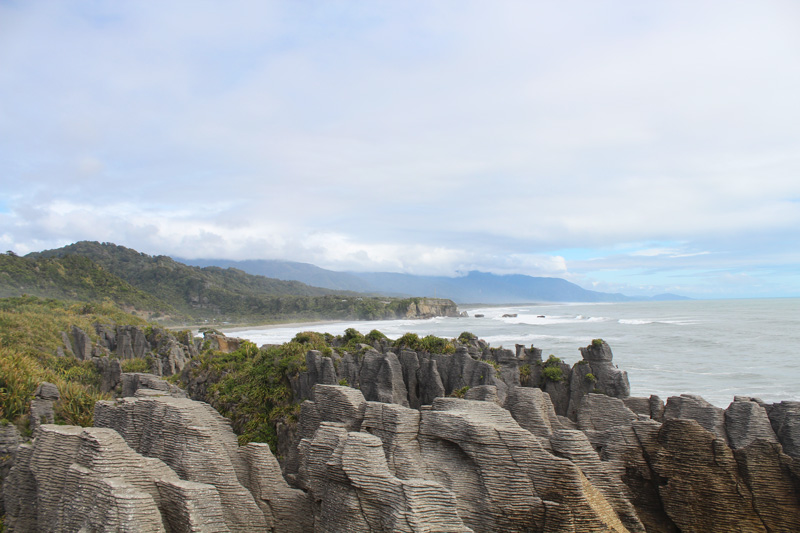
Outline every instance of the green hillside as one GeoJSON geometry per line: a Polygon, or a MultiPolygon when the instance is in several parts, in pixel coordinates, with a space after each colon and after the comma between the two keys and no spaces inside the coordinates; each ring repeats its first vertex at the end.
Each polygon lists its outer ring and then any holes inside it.
{"type": "Polygon", "coordinates": [[[21,257],[11,254],[1,254],[0,259],[0,297],[19,296],[23,294],[64,300],[98,302],[109,300],[122,308],[137,312],[145,316],[157,316],[174,315],[176,311],[174,307],[152,294],[136,288],[129,283],[109,272],[88,258],[78,255],[68,255],[61,257],[21,257]]]}
{"type": "Polygon", "coordinates": [[[202,268],[185,265],[165,256],[151,256],[114,244],[83,241],[58,249],[30,254],[23,258],[7,255],[8,269],[6,282],[0,281],[4,296],[29,294],[75,300],[100,301],[105,298],[136,309],[146,308],[155,313],[150,316],[163,322],[178,323],[194,322],[224,324],[260,323],[320,319],[391,319],[414,314],[419,298],[396,299],[314,287],[295,281],[284,281],[246,273],[238,269],[213,267],[202,268]]]}

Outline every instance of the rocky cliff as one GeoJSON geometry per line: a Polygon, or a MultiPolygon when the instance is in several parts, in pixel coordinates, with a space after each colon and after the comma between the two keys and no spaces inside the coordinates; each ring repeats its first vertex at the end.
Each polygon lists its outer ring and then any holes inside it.
{"type": "Polygon", "coordinates": [[[412,318],[419,319],[439,317],[456,317],[461,316],[456,305],[452,300],[437,298],[412,298],[409,302],[404,310],[401,309],[397,314],[397,318],[412,318]]]}
{"type": "Polygon", "coordinates": [[[28,444],[7,428],[0,432],[6,524],[10,531],[434,531],[661,532],[800,531],[800,402],[764,403],[755,398],[737,397],[726,410],[710,405],[700,397],[687,395],[667,399],[630,397],[626,374],[613,366],[609,346],[599,341],[581,350],[583,360],[572,367],[555,360],[543,361],[537,349],[491,350],[476,340],[450,355],[366,347],[361,353],[332,358],[313,351],[306,354],[308,370],[295,379],[296,393],[305,396],[296,430],[284,436],[281,466],[265,444],[239,445],[227,421],[206,404],[189,399],[154,376],[123,374],[125,398],[96,404],[94,428],[41,424],[28,444]],[[344,375],[359,389],[335,384],[344,375]]]}

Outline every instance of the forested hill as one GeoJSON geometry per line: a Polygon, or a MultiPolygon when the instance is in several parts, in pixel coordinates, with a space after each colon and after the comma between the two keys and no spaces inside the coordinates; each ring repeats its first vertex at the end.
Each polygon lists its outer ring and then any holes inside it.
{"type": "Polygon", "coordinates": [[[10,266],[2,269],[0,284],[4,297],[25,294],[75,300],[94,300],[106,298],[139,310],[158,311],[157,315],[169,314],[173,322],[206,321],[216,323],[260,323],[307,319],[375,319],[417,316],[433,308],[449,313],[456,313],[455,305],[450,302],[420,305],[419,299],[374,298],[363,294],[312,287],[296,281],[285,281],[248,274],[238,269],[213,267],[202,268],[185,265],[165,256],[152,256],[114,244],[83,241],[57,249],[34,253],[21,258],[7,253],[4,259],[10,266]],[[136,301],[116,296],[123,288],[136,294],[136,301]]]}
{"type": "Polygon", "coordinates": [[[62,257],[35,258],[21,257],[11,254],[0,254],[0,297],[28,295],[65,300],[92,302],[101,302],[109,299],[119,307],[149,317],[172,316],[176,319],[180,318],[174,306],[148,292],[139,289],[117,276],[111,273],[87,257],[76,255],[69,255],[62,257]]]}

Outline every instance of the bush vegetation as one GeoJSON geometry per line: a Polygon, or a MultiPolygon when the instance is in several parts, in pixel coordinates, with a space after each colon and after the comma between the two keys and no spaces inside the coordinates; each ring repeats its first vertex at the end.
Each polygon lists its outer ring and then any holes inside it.
{"type": "Polygon", "coordinates": [[[469,386],[464,386],[451,392],[450,397],[460,398],[464,398],[467,392],[470,388],[469,386]]]}
{"type": "Polygon", "coordinates": [[[544,363],[543,366],[542,376],[545,381],[558,382],[564,381],[565,378],[561,366],[561,359],[551,354],[544,363]]]}
{"type": "Polygon", "coordinates": [[[59,357],[55,355],[57,348],[62,345],[61,332],[68,331],[74,324],[94,336],[93,323],[121,323],[137,325],[146,324],[142,319],[123,312],[110,302],[94,304],[73,304],[28,296],[0,299],[0,419],[15,423],[22,430],[27,429],[29,405],[38,384],[45,380],[58,386],[61,398],[54,406],[57,423],[91,425],[94,402],[110,397],[99,392],[100,376],[92,361],[81,361],[72,357],[59,357]]]}
{"type": "Polygon", "coordinates": [[[465,332],[467,331],[463,332],[458,336],[457,340],[463,344],[468,344],[478,339],[477,335],[472,334],[471,332],[465,332]]]}
{"type": "Polygon", "coordinates": [[[452,341],[432,335],[428,335],[422,338],[413,333],[407,333],[394,342],[392,346],[406,348],[414,351],[441,354],[451,354],[455,353],[455,345],[452,341]]]}
{"type": "Polygon", "coordinates": [[[532,374],[531,366],[529,364],[525,364],[520,366],[519,373],[520,371],[520,382],[523,386],[528,385],[532,374]]]}

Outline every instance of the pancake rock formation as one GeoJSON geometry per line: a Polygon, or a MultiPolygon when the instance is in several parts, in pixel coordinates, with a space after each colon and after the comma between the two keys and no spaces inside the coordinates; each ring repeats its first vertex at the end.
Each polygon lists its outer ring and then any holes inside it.
{"type": "MultiPolygon", "coordinates": [[[[228,421],[207,404],[187,398],[184,392],[151,374],[121,374],[122,399],[96,403],[93,429],[49,424],[45,403],[32,442],[25,442],[12,426],[0,426],[0,454],[6,527],[9,531],[320,532],[483,532],[506,531],[557,532],[800,532],[800,401],[766,404],[756,398],[736,397],[727,409],[717,408],[697,396],[630,397],[626,374],[611,364],[611,351],[600,341],[582,350],[583,361],[571,367],[553,359],[543,362],[537,349],[486,351],[476,342],[447,355],[368,347],[357,358],[346,354],[335,360],[312,351],[306,355],[307,371],[294,378],[295,393],[304,395],[296,430],[284,439],[281,465],[266,444],[239,445],[228,421]],[[334,384],[343,374],[361,389],[334,384]]],[[[52,386],[41,384],[36,401],[53,401],[52,386]]]]}

